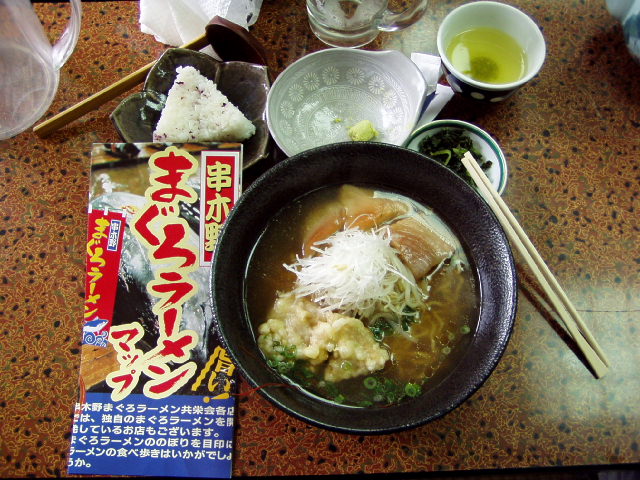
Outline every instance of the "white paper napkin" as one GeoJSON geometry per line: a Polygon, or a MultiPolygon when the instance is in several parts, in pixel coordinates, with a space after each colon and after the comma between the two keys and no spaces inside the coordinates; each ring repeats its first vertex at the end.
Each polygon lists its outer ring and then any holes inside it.
{"type": "Polygon", "coordinates": [[[427,85],[427,97],[420,117],[416,123],[415,128],[419,127],[434,120],[455,93],[449,86],[440,84],[438,82],[442,75],[441,57],[422,53],[411,53],[411,59],[418,67],[421,71],[427,85]]]}
{"type": "MultiPolygon", "coordinates": [[[[140,24],[142,32],[154,35],[155,39],[159,42],[173,46],[180,46],[202,35],[205,31],[205,27],[213,17],[217,15],[245,28],[253,24],[257,20],[263,0],[140,0],[140,24]]],[[[211,47],[207,47],[206,52],[215,56],[211,47]]]]}
{"type": "Polygon", "coordinates": [[[454,94],[453,90],[448,85],[438,84],[435,91],[427,99],[425,103],[425,107],[421,116],[417,122],[415,128],[419,127],[434,120],[438,115],[454,94]]]}

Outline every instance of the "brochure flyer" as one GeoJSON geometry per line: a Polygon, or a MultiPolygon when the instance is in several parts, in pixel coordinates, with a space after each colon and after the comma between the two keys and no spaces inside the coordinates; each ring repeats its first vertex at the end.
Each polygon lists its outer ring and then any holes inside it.
{"type": "Polygon", "coordinates": [[[240,195],[242,166],[242,144],[233,143],[185,144],[117,143],[92,145],[86,257],[86,284],[80,374],[80,397],[75,406],[68,470],[69,474],[92,474],[229,478],[231,474],[236,384],[233,366],[215,330],[209,298],[209,271],[219,230],[240,195]]]}

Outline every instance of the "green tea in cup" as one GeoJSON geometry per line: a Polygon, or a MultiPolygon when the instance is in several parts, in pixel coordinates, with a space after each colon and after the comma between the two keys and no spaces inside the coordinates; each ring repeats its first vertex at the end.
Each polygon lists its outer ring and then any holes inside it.
{"type": "Polygon", "coordinates": [[[437,48],[444,67],[444,72],[447,82],[455,92],[474,99],[489,102],[498,102],[507,98],[537,75],[543,64],[546,53],[546,44],[541,30],[531,17],[517,8],[502,2],[480,0],[466,3],[455,8],[444,17],[438,28],[437,37],[437,48]]]}
{"type": "Polygon", "coordinates": [[[456,70],[478,81],[493,84],[505,84],[517,81],[523,77],[526,71],[526,55],[524,50],[514,38],[501,30],[490,27],[477,27],[462,32],[454,36],[447,48],[447,57],[456,70]]]}

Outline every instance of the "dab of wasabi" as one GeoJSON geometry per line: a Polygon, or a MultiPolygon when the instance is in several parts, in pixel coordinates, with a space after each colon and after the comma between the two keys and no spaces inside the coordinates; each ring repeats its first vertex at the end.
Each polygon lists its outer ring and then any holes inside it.
{"type": "Polygon", "coordinates": [[[352,141],[367,141],[371,140],[376,137],[379,133],[373,125],[371,121],[367,120],[362,120],[349,128],[348,133],[352,141]]]}

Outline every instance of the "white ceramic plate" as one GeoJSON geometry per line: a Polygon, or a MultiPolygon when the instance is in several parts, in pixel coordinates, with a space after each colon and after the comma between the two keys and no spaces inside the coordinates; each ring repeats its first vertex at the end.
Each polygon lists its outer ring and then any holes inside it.
{"type": "Polygon", "coordinates": [[[289,156],[314,147],[349,140],[348,128],[363,120],[370,120],[379,134],[373,141],[401,145],[413,130],[425,98],[426,86],[422,73],[410,59],[398,51],[371,51],[342,48],[332,48],[307,55],[292,64],[277,77],[269,92],[267,102],[267,123],[271,134],[279,147],[289,156]]]}

